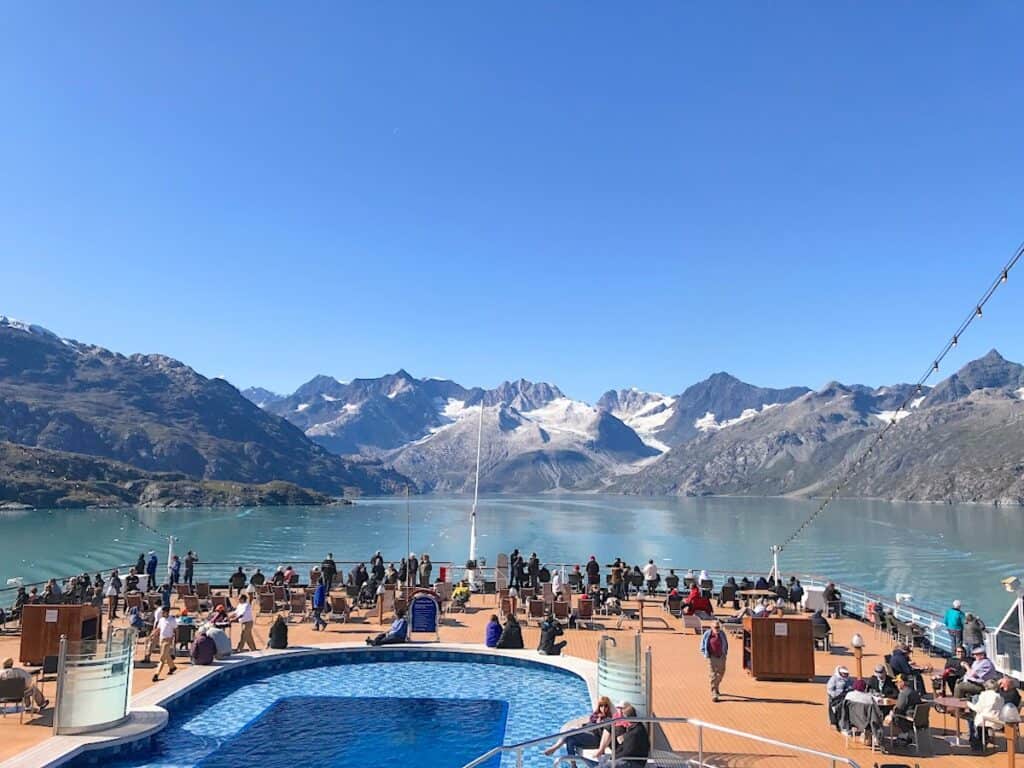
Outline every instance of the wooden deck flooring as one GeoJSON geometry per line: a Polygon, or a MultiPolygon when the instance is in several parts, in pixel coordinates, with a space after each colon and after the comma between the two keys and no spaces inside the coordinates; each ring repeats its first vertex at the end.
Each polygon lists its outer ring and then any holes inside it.
{"type": "MultiPolygon", "coordinates": [[[[738,641],[733,643],[722,688],[723,700],[715,704],[710,698],[706,661],[699,655],[699,636],[683,632],[679,620],[671,620],[667,628],[649,618],[642,636],[644,646],[651,646],[653,657],[653,705],[656,716],[684,716],[826,752],[848,756],[861,766],[870,768],[875,762],[930,766],[961,766],[1006,765],[1005,751],[985,756],[952,753],[938,737],[953,734],[954,721],[950,720],[944,732],[942,715],[932,714],[934,756],[882,756],[853,741],[847,750],[844,738],[827,724],[824,684],[836,665],[855,666],[844,644],[855,631],[863,634],[869,644],[863,662],[866,673],[890,647],[874,637],[869,626],[849,619],[832,622],[836,643],[830,652],[815,652],[817,681],[802,683],[754,681],[742,671],[738,641]]],[[[705,760],[717,766],[766,768],[829,765],[824,761],[737,737],[704,731],[705,760]]],[[[496,610],[493,596],[474,596],[468,612],[445,617],[440,634],[444,642],[480,644],[489,615],[496,610]]],[[[290,645],[361,641],[367,634],[382,631],[374,616],[363,615],[346,624],[332,624],[326,632],[313,632],[309,623],[291,625],[290,645]]],[[[6,759],[52,735],[48,712],[19,726],[17,714],[0,720],[0,760],[6,759]]],[[[609,621],[603,630],[566,630],[567,654],[595,661],[600,634],[628,637],[637,631],[636,622],[626,622],[620,630],[609,621]]],[[[696,731],[691,725],[667,726],[666,734],[675,750],[696,750],[696,731]]],[[[132,685],[136,693],[153,685],[150,669],[138,668],[132,685]]],[[[18,656],[18,637],[0,637],[0,656],[18,656]]],[[[524,638],[528,648],[537,646],[538,629],[524,626],[524,638]]],[[[257,643],[265,643],[268,618],[257,619],[257,643]]],[[[46,692],[52,698],[54,684],[50,682],[46,692]]]]}

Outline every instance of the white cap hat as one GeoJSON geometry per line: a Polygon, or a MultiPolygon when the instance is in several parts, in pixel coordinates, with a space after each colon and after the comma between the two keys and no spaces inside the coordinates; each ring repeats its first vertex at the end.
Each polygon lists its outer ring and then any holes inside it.
{"type": "Polygon", "coordinates": [[[840,666],[839,668],[838,666],[838,672],[842,675],[847,675],[850,673],[849,672],[848,668],[844,666],[840,666]]]}
{"type": "Polygon", "coordinates": [[[953,601],[952,606],[956,609],[960,609],[962,604],[960,600],[958,599],[953,601]]]}

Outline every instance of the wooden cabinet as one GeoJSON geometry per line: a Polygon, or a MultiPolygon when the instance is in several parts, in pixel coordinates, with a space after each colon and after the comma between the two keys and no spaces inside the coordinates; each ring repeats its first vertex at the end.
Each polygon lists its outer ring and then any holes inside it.
{"type": "Polygon", "coordinates": [[[811,619],[804,617],[779,617],[757,618],[748,616],[743,619],[743,668],[756,679],[791,680],[810,680],[815,674],[813,633],[811,619]]]}
{"type": "Polygon", "coordinates": [[[41,665],[46,657],[59,655],[60,638],[64,634],[69,641],[100,639],[102,630],[100,610],[93,605],[27,605],[23,606],[20,654],[20,663],[32,665],[41,665]]]}

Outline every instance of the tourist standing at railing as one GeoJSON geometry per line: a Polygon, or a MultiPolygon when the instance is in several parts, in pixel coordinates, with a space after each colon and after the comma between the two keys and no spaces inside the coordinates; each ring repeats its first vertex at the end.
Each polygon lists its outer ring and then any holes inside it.
{"type": "Polygon", "coordinates": [[[643,569],[643,576],[646,584],[646,588],[648,596],[655,596],[659,578],[658,569],[652,558],[648,562],[643,569]]]}
{"type": "Polygon", "coordinates": [[[963,644],[968,648],[972,648],[976,646],[983,646],[985,641],[985,625],[980,618],[971,613],[966,613],[963,626],[963,644]]]}
{"type": "Polygon", "coordinates": [[[414,552],[409,554],[409,566],[408,581],[405,583],[409,586],[415,586],[418,578],[419,568],[419,562],[414,552]]]}
{"type": "Polygon", "coordinates": [[[710,629],[704,632],[701,642],[700,649],[701,654],[707,659],[709,664],[710,686],[713,702],[718,702],[720,698],[720,686],[726,672],[728,649],[728,640],[720,622],[716,620],[710,629]]]}
{"type": "Polygon", "coordinates": [[[624,571],[622,562],[618,557],[611,566],[611,593],[620,600],[626,600],[624,580],[624,571]]]}
{"type": "Polygon", "coordinates": [[[133,593],[138,591],[139,581],[139,576],[137,571],[133,566],[129,571],[125,578],[125,582],[124,589],[125,593],[133,593]]]}
{"type": "Polygon", "coordinates": [[[154,551],[148,552],[148,559],[145,566],[145,571],[147,578],[146,591],[151,592],[157,588],[156,574],[158,565],[158,559],[154,551]]]}
{"type": "Polygon", "coordinates": [[[144,553],[140,553],[136,562],[135,567],[136,574],[140,576],[140,578],[145,575],[147,562],[146,557],[144,553]]]}
{"type": "Polygon", "coordinates": [[[243,570],[243,566],[239,566],[235,572],[229,577],[228,584],[229,589],[228,594],[231,595],[233,590],[237,592],[238,595],[241,595],[246,585],[248,580],[243,570]]]}
{"type": "Polygon", "coordinates": [[[963,644],[963,633],[965,616],[961,608],[962,602],[958,599],[953,601],[952,606],[946,610],[944,617],[944,625],[951,638],[951,641],[954,648],[963,644]]]}
{"type": "Polygon", "coordinates": [[[190,587],[194,587],[194,571],[195,565],[199,560],[198,555],[191,550],[188,550],[184,562],[184,583],[190,587]]]}
{"type": "Polygon", "coordinates": [[[332,588],[337,572],[337,565],[334,559],[333,553],[329,552],[322,562],[320,570],[321,576],[324,580],[328,593],[332,588]]]}
{"type": "MultiPolygon", "coordinates": [[[[419,583],[420,587],[427,588],[431,587],[432,569],[432,563],[429,554],[424,553],[419,566],[419,583]]],[[[381,564],[381,574],[377,581],[383,581],[384,569],[381,564]]]]}
{"type": "Polygon", "coordinates": [[[587,584],[588,588],[594,585],[600,585],[600,566],[596,559],[596,555],[591,555],[586,565],[587,584]]]}
{"type": "Polygon", "coordinates": [[[241,654],[247,645],[250,651],[254,651],[258,650],[253,636],[253,626],[254,620],[252,607],[245,594],[239,594],[238,602],[231,619],[240,623],[241,631],[236,651],[241,654]]]}
{"type": "Polygon", "coordinates": [[[257,590],[264,584],[266,580],[264,575],[259,567],[257,567],[249,579],[249,584],[257,590]]]}
{"type": "Polygon", "coordinates": [[[173,555],[170,563],[168,567],[169,575],[169,580],[172,587],[180,583],[181,577],[181,563],[180,559],[177,555],[173,555]]]}
{"type": "Polygon", "coordinates": [[[540,562],[536,552],[532,552],[527,564],[527,574],[529,581],[530,587],[535,590],[539,590],[539,582],[540,562]]]}

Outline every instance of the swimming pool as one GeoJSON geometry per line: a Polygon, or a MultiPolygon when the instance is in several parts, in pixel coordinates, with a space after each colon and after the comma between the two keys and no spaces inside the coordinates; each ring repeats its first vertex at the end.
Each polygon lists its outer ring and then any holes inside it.
{"type": "MultiPolygon", "coordinates": [[[[498,744],[524,741],[557,731],[569,718],[589,712],[590,698],[585,680],[570,671],[513,657],[428,650],[397,649],[370,653],[358,651],[276,657],[212,680],[167,706],[171,716],[168,727],[154,737],[149,749],[122,759],[96,754],[81,755],[72,765],[101,765],[122,768],[252,768],[256,766],[285,765],[318,768],[349,766],[414,765],[426,768],[458,768],[498,744]]],[[[535,750],[523,757],[525,766],[549,766],[551,761],[535,750]]],[[[515,764],[510,755],[501,764],[515,764]]]]}

